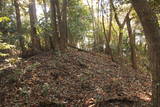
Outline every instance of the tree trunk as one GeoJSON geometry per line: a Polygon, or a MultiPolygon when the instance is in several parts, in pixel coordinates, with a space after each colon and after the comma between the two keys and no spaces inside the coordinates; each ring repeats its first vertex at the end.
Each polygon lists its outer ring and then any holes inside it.
{"type": "MultiPolygon", "coordinates": [[[[106,46],[105,53],[109,55],[110,55],[110,51],[111,51],[109,47],[110,47],[109,44],[109,39],[108,39],[105,27],[104,16],[104,12],[102,12],[102,24],[104,36],[106,40],[106,46]]],[[[103,7],[102,4],[101,2],[101,7],[103,7]]]]}
{"type": "Polygon", "coordinates": [[[17,27],[17,32],[19,37],[19,41],[22,53],[22,57],[24,52],[25,51],[24,40],[24,39],[22,35],[22,26],[20,12],[19,5],[18,1],[19,2],[18,0],[14,0],[14,4],[16,12],[16,19],[17,23],[16,21],[17,27]]]}
{"type": "Polygon", "coordinates": [[[118,55],[121,56],[122,56],[122,46],[123,34],[123,28],[121,27],[119,27],[119,37],[117,49],[118,51],[118,55]]]}
{"type": "Polygon", "coordinates": [[[58,34],[59,36],[58,32],[57,21],[57,14],[56,16],[57,12],[56,5],[56,0],[50,0],[50,3],[51,7],[50,5],[51,11],[51,22],[52,28],[53,34],[52,32],[53,36],[53,40],[51,37],[51,41],[50,41],[52,45],[51,45],[54,51],[59,51],[59,39],[58,34]]]}
{"type": "Polygon", "coordinates": [[[121,56],[122,56],[122,50],[123,36],[123,31],[126,21],[127,15],[129,15],[132,9],[132,7],[130,8],[125,17],[122,23],[120,22],[116,9],[114,5],[113,0],[110,0],[110,4],[115,14],[115,19],[117,24],[119,28],[119,39],[117,47],[118,55],[121,56]]]}
{"type": "MultiPolygon", "coordinates": [[[[0,0],[0,12],[2,13],[3,4],[3,0],[0,0]]],[[[1,13],[0,15],[1,17],[1,13]]]]}
{"type": "Polygon", "coordinates": [[[41,49],[40,40],[38,36],[37,35],[36,26],[37,20],[36,9],[35,0],[30,0],[29,7],[30,22],[31,28],[31,35],[32,47],[33,53],[36,53],[40,51],[41,49]]]}
{"type": "Polygon", "coordinates": [[[113,15],[112,11],[111,0],[110,1],[110,11],[109,22],[109,26],[108,37],[108,41],[110,44],[112,33],[112,21],[113,15]]]}
{"type": "Polygon", "coordinates": [[[61,26],[62,31],[62,35],[63,34],[61,38],[61,41],[63,45],[62,50],[65,50],[67,48],[67,44],[68,38],[67,40],[68,35],[67,30],[67,0],[63,0],[62,14],[62,21],[63,29],[61,26]]]}
{"type": "Polygon", "coordinates": [[[43,0],[43,11],[45,19],[45,22],[48,22],[47,9],[47,7],[46,0],[43,0]]]}
{"type": "Polygon", "coordinates": [[[96,46],[98,41],[96,40],[95,29],[95,23],[94,12],[93,5],[93,1],[91,1],[91,5],[90,5],[88,0],[87,1],[87,3],[91,14],[92,20],[92,27],[93,33],[94,43],[92,44],[94,44],[93,48],[96,49],[96,46]]]}
{"type": "Polygon", "coordinates": [[[67,12],[66,14],[67,10],[67,2],[68,1],[64,0],[63,1],[62,11],[60,11],[60,7],[59,2],[60,1],[56,0],[56,5],[58,20],[59,29],[60,39],[60,49],[61,51],[65,51],[65,50],[67,47],[67,12]]]}
{"type": "Polygon", "coordinates": [[[136,56],[136,51],[135,48],[136,50],[135,45],[135,35],[133,35],[131,25],[130,21],[131,23],[131,19],[129,18],[129,14],[127,17],[127,27],[129,38],[130,45],[131,53],[131,57],[132,67],[135,69],[137,69],[136,56]]]}
{"type": "MultiPolygon", "coordinates": [[[[105,26],[104,19],[104,12],[102,12],[102,25],[104,34],[106,41],[106,46],[105,53],[111,56],[112,62],[113,60],[112,49],[110,47],[109,41],[109,37],[107,37],[105,26]]],[[[101,0],[101,6],[103,9],[103,5],[101,0]]]]}
{"type": "MultiPolygon", "coordinates": [[[[45,32],[45,39],[44,37],[45,47],[46,52],[47,51],[51,49],[50,37],[49,36],[46,32],[45,30],[44,34],[45,32]]],[[[47,25],[48,21],[47,8],[46,0],[43,0],[43,4],[42,4],[44,16],[45,18],[45,22],[47,25]]]]}
{"type": "Polygon", "coordinates": [[[150,64],[152,75],[152,101],[153,107],[159,107],[160,105],[160,27],[158,23],[158,20],[156,16],[152,10],[149,4],[146,0],[132,0],[132,3],[139,17],[143,27],[146,38],[148,43],[150,56],[150,64]]]}

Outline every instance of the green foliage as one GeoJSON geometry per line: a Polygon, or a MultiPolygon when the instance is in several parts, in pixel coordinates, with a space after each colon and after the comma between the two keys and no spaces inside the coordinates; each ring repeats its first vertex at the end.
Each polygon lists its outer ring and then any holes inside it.
{"type": "Polygon", "coordinates": [[[160,14],[160,0],[149,0],[149,4],[151,5],[152,9],[156,14],[160,14]]]}
{"type": "Polygon", "coordinates": [[[22,87],[24,88],[19,88],[19,90],[22,96],[25,96],[30,94],[30,90],[26,87],[22,87]]]}
{"type": "Polygon", "coordinates": [[[2,50],[16,48],[14,47],[16,46],[12,45],[5,43],[0,43],[0,49],[2,50]]]}
{"type": "Polygon", "coordinates": [[[26,71],[30,72],[36,69],[36,67],[40,65],[40,63],[38,62],[36,62],[30,65],[25,68],[26,71]]]}
{"type": "Polygon", "coordinates": [[[21,70],[17,69],[16,69],[12,71],[8,71],[10,72],[8,76],[7,77],[8,81],[7,82],[11,84],[15,84],[14,83],[19,81],[19,77],[23,74],[21,70]]]}
{"type": "Polygon", "coordinates": [[[14,74],[10,75],[9,75],[8,79],[8,83],[12,84],[18,81],[18,75],[14,74]]]}
{"type": "Polygon", "coordinates": [[[71,35],[74,39],[75,40],[82,40],[84,35],[86,35],[86,31],[89,31],[91,28],[91,17],[89,11],[89,9],[83,4],[82,3],[80,0],[70,0],[69,3],[69,9],[68,13],[69,17],[68,22],[69,31],[70,37],[71,35]]]}
{"type": "Polygon", "coordinates": [[[0,22],[7,22],[11,21],[9,17],[5,16],[4,17],[0,17],[0,22]]]}
{"type": "Polygon", "coordinates": [[[29,107],[28,103],[29,105],[29,98],[31,93],[31,89],[30,91],[29,87],[21,87],[23,88],[19,88],[19,89],[21,96],[23,96],[25,98],[25,102],[29,107]]]}
{"type": "MultiPolygon", "coordinates": [[[[101,0],[97,1],[89,0],[88,1],[90,5],[91,5],[93,1],[93,6],[94,14],[92,10],[93,9],[90,9],[86,1],[87,0],[68,0],[67,16],[68,30],[68,34],[69,42],[72,41],[74,45],[79,45],[79,47],[87,49],[98,49],[96,50],[103,48],[106,42],[104,35],[104,32],[102,26],[102,13],[104,13],[104,22],[106,30],[106,34],[108,35],[109,23],[109,4],[108,0],[101,0]],[[93,23],[95,23],[94,29],[93,27],[93,23]],[[101,1],[103,6],[101,8],[101,1]],[[92,18],[92,13],[95,16],[93,17],[92,18]],[[99,3],[99,8],[98,5],[98,1],[99,3]],[[98,15],[97,13],[99,13],[99,17],[98,15]]],[[[19,49],[20,49],[19,43],[19,39],[22,37],[17,33],[16,28],[16,22],[15,9],[13,4],[14,3],[9,0],[5,0],[5,1],[2,6],[2,9],[0,17],[0,50],[10,50],[14,48],[19,49]]],[[[47,22],[44,15],[42,14],[37,14],[38,18],[38,20],[36,23],[36,30],[41,43],[43,49],[45,46],[45,42],[46,38],[51,37],[53,38],[55,36],[51,33],[53,29],[51,25],[50,12],[51,14],[49,1],[46,1],[47,15],[47,22]]],[[[22,24],[22,33],[24,40],[25,47],[29,49],[32,47],[30,31],[30,21],[28,11],[28,2],[24,0],[22,1],[20,0],[20,8],[22,24]]],[[[120,20],[120,22],[122,22],[127,11],[130,6],[130,0],[112,0],[115,5],[118,16],[120,20]]],[[[114,15],[114,11],[113,13],[112,28],[112,32],[111,37],[110,46],[114,54],[116,55],[118,42],[119,28],[116,23],[114,15]]],[[[123,31],[123,42],[122,46],[124,55],[128,58],[129,58],[130,53],[130,49],[127,28],[126,30],[126,26],[123,31]]],[[[135,11],[131,11],[130,17],[134,18],[131,22],[133,31],[134,30],[139,30],[142,32],[142,28],[140,24],[139,20],[135,11]]],[[[160,3],[159,0],[148,0],[154,10],[160,10],[159,5],[160,7],[160,3]]],[[[38,4],[36,4],[37,8],[37,13],[42,13],[42,8],[44,9],[42,0],[38,0],[38,4]]],[[[36,63],[26,67],[27,72],[28,71],[32,71],[40,64],[36,63]]],[[[143,46],[137,46],[138,50],[142,53],[146,53],[143,46]]],[[[19,60],[15,59],[9,59],[5,61],[7,61],[10,63],[15,63],[19,60]]],[[[7,53],[2,52],[1,51],[0,56],[4,57],[10,55],[7,53]]],[[[60,4],[60,9],[62,6],[63,0],[59,0],[60,4]]],[[[58,55],[62,54],[58,51],[53,52],[58,55]]],[[[148,55],[144,54],[138,54],[138,55],[146,57],[148,55]]],[[[140,34],[135,34],[140,36],[145,35],[142,33],[140,34]]],[[[160,20],[160,16],[158,13],[157,15],[160,20]]],[[[62,9],[61,12],[63,12],[62,9]]],[[[136,45],[138,44],[137,42],[136,45]]]]}
{"type": "Polygon", "coordinates": [[[0,52],[0,57],[6,57],[10,55],[5,53],[0,52]]]}
{"type": "Polygon", "coordinates": [[[15,46],[4,42],[2,41],[2,37],[0,35],[0,48],[1,52],[0,53],[0,57],[4,57],[9,56],[9,54],[8,50],[15,49],[15,46]]]}
{"type": "Polygon", "coordinates": [[[50,86],[48,83],[44,83],[42,87],[42,94],[45,96],[47,96],[49,92],[50,86]]]}
{"type": "Polygon", "coordinates": [[[22,60],[18,57],[14,57],[16,58],[11,58],[5,59],[5,61],[11,64],[14,64],[21,61],[22,60]]]}

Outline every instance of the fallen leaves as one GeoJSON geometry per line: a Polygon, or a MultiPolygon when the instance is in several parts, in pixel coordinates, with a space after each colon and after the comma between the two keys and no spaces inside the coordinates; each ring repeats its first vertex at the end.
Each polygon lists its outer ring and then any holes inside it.
{"type": "MultiPolygon", "coordinates": [[[[91,53],[80,51],[75,50],[77,49],[70,49],[64,54],[58,55],[54,55],[51,53],[44,53],[33,57],[22,62],[13,70],[19,69],[21,72],[18,77],[18,81],[17,81],[11,86],[4,81],[8,81],[8,76],[4,76],[0,78],[1,83],[0,88],[1,89],[0,94],[4,94],[0,100],[4,99],[0,105],[10,106],[33,107],[41,107],[45,105],[48,107],[53,107],[53,105],[57,106],[60,104],[68,106],[66,107],[80,106],[80,105],[88,107],[96,106],[99,107],[104,107],[103,103],[107,105],[108,104],[116,107],[118,105],[126,105],[129,101],[129,105],[134,105],[136,104],[131,102],[140,102],[138,106],[141,106],[144,100],[144,105],[148,105],[150,100],[150,96],[146,96],[151,92],[151,79],[149,75],[145,73],[138,71],[135,72],[131,69],[123,70],[121,66],[111,61],[111,58],[105,55],[95,53],[91,53]],[[27,98],[22,95],[23,91],[27,97],[27,98]]],[[[5,71],[5,70],[0,72],[0,76],[5,71]]],[[[6,73],[5,75],[12,75],[12,73],[10,74],[6,73]]]]}

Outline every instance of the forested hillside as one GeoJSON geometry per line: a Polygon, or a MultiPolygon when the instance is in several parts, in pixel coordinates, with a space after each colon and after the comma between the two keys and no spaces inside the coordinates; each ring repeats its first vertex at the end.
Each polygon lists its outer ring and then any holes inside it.
{"type": "Polygon", "coordinates": [[[160,4],[159,0],[0,0],[0,107],[83,107],[149,107],[151,106],[156,107],[160,106],[160,43],[160,4]]]}

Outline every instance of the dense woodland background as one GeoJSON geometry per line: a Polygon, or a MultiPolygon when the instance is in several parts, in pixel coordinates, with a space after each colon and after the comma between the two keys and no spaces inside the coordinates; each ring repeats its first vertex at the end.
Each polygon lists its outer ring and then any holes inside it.
{"type": "Polygon", "coordinates": [[[160,107],[160,87],[159,83],[160,79],[160,27],[160,0],[0,0],[0,97],[0,106],[9,107],[59,107],[80,105],[86,107],[93,105],[97,107],[119,107],[123,106],[128,107],[139,107],[146,106],[160,107]]]}

